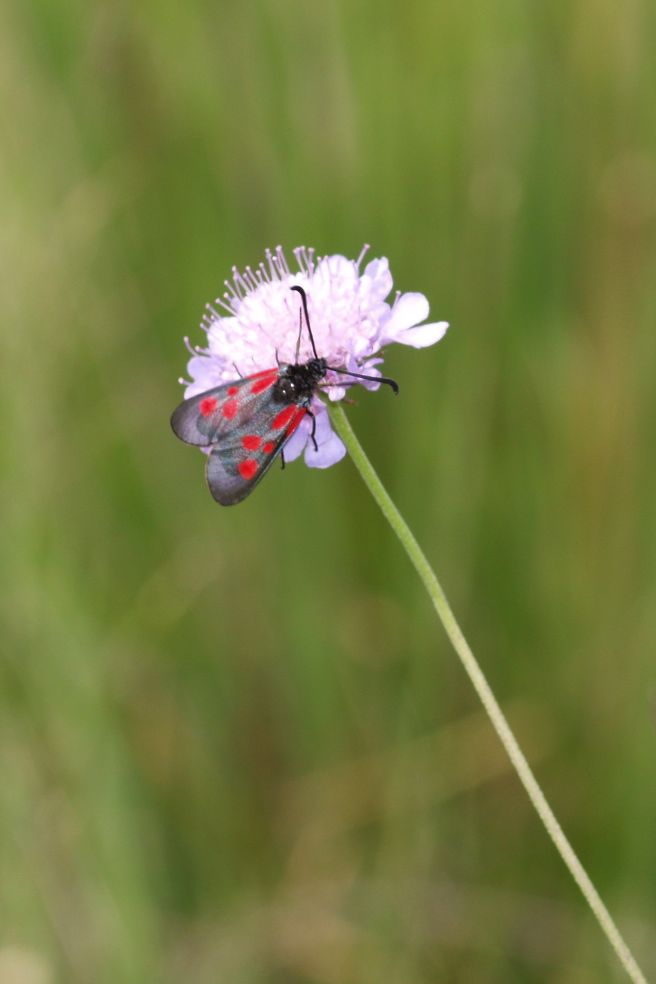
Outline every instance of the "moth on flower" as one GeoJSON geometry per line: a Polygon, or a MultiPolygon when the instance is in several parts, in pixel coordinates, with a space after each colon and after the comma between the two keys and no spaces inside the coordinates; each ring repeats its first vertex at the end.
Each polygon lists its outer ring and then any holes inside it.
{"type": "Polygon", "coordinates": [[[333,430],[320,391],[333,401],[343,399],[348,389],[356,383],[374,391],[383,383],[398,391],[396,382],[380,374],[381,348],[392,341],[420,348],[441,340],[448,326],[446,322],[423,324],[430,308],[423,294],[398,292],[390,305],[386,300],[393,286],[386,258],[372,260],[361,270],[367,246],[355,262],[339,255],[316,258],[313,250],[300,247],[293,251],[298,271],[292,272],[280,246],[253,270],[249,267],[242,273],[235,268],[224,295],[209,306],[201,324],[208,340],[205,347],[187,345],[191,352],[184,400],[172,414],[171,425],[179,439],[208,451],[206,477],[213,497],[224,506],[239,503],[252,491],[278,456],[290,462],[304,452],[307,466],[326,468],[343,458],[345,447],[333,430]]]}

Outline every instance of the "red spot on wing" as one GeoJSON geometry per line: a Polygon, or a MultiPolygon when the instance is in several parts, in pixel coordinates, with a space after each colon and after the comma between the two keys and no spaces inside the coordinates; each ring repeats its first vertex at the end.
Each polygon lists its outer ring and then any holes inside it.
{"type": "Polygon", "coordinates": [[[280,429],[286,426],[299,408],[294,404],[290,404],[276,415],[271,425],[273,429],[280,429]]]}
{"type": "Polygon", "coordinates": [[[258,464],[256,460],[251,458],[249,458],[239,463],[238,470],[242,478],[246,480],[251,480],[256,475],[258,468],[258,464]]]}
{"type": "Polygon", "coordinates": [[[237,400],[233,399],[228,399],[224,404],[222,408],[222,414],[226,419],[230,420],[234,417],[237,412],[238,406],[237,400]]]}
{"type": "Polygon", "coordinates": [[[218,401],[216,397],[207,397],[200,401],[199,408],[200,413],[203,417],[207,417],[211,415],[217,407],[218,401]]]}
{"type": "Polygon", "coordinates": [[[292,421],[287,429],[286,434],[287,437],[290,437],[298,427],[306,412],[305,408],[296,408],[298,412],[292,421]]]}
{"type": "Polygon", "coordinates": [[[279,374],[277,370],[275,371],[269,371],[265,374],[258,374],[258,377],[251,387],[249,391],[253,394],[257,394],[262,392],[274,385],[278,378],[279,374]]]}
{"type": "Polygon", "coordinates": [[[275,447],[275,443],[269,441],[264,444],[262,449],[263,453],[267,455],[272,453],[275,447]]]}
{"type": "Polygon", "coordinates": [[[256,451],[260,447],[262,440],[260,436],[253,434],[249,435],[246,435],[243,437],[241,442],[244,449],[252,451],[256,451]]]}
{"type": "Polygon", "coordinates": [[[234,396],[238,393],[239,389],[239,387],[234,385],[229,387],[227,391],[229,397],[230,396],[234,396]]]}

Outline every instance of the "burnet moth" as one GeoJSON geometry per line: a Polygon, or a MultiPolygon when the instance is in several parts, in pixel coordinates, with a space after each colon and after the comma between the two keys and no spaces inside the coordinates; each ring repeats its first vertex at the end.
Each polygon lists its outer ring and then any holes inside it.
{"type": "Polygon", "coordinates": [[[306,293],[302,287],[294,285],[291,289],[299,293],[314,357],[304,363],[282,364],[247,377],[220,385],[183,401],[172,414],[171,425],[175,435],[187,444],[211,448],[207,459],[206,476],[210,491],[215,500],[223,505],[237,504],[247,497],[267,472],[306,415],[312,417],[313,424],[311,438],[316,450],[314,415],[310,407],[312,399],[328,371],[389,385],[398,394],[398,384],[388,377],[363,375],[328,365],[326,360],[318,356],[310,324],[306,293]]]}

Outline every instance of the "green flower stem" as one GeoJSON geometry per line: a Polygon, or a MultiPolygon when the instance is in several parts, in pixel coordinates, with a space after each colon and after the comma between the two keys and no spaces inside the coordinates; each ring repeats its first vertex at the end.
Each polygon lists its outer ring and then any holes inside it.
{"type": "Polygon", "coordinates": [[[340,404],[329,404],[329,411],[334,428],[344,443],[355,465],[381,510],[404,547],[431,599],[446,632],[457,653],[472,684],[481,701],[504,748],[547,832],[573,878],[577,884],[631,980],[636,984],[647,984],[646,979],[597,891],[570,844],[546,799],[474,655],[462,633],[439,582],[411,531],[395,506],[357,439],[340,404]]]}

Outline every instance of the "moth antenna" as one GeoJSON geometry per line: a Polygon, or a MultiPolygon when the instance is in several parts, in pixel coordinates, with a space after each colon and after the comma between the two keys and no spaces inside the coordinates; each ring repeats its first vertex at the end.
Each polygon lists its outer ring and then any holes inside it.
{"type": "Polygon", "coordinates": [[[299,330],[297,338],[296,350],[295,357],[296,364],[300,363],[299,362],[300,347],[302,327],[302,311],[303,310],[299,309],[299,330]]]}
{"type": "Polygon", "coordinates": [[[327,369],[334,372],[351,376],[368,381],[371,381],[385,384],[390,386],[395,394],[398,394],[399,390],[399,385],[395,380],[389,377],[364,375],[340,368],[327,366],[327,369]]]}
{"type": "Polygon", "coordinates": [[[298,292],[301,296],[303,309],[305,316],[308,331],[315,359],[319,358],[314,339],[310,324],[307,301],[307,296],[305,291],[301,286],[295,285],[290,288],[290,289],[298,292]]]}

